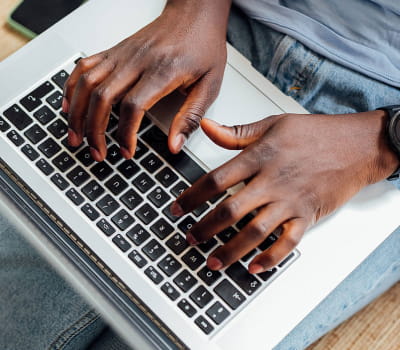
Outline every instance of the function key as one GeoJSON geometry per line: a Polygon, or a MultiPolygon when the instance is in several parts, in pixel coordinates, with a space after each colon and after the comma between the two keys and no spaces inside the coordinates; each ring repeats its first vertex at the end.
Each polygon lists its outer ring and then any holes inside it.
{"type": "Polygon", "coordinates": [[[137,192],[132,189],[129,189],[128,191],[123,194],[120,198],[123,203],[131,210],[135,209],[143,200],[143,199],[137,192]]]}
{"type": "Polygon", "coordinates": [[[201,308],[205,307],[213,298],[212,294],[203,286],[199,286],[195,291],[191,293],[190,298],[201,308]]]}
{"type": "Polygon", "coordinates": [[[185,255],[183,255],[182,259],[185,263],[191,270],[195,270],[201,265],[205,262],[205,260],[204,256],[199,253],[195,248],[191,248],[185,255]]]}
{"type": "Polygon", "coordinates": [[[189,186],[187,184],[182,181],[179,182],[179,183],[174,186],[171,190],[171,193],[176,197],[180,196],[189,186]]]}
{"type": "Polygon", "coordinates": [[[60,171],[64,172],[71,168],[77,162],[66,152],[61,152],[57,157],[53,159],[53,163],[60,171]]]}
{"type": "Polygon", "coordinates": [[[222,275],[221,272],[217,271],[211,270],[206,266],[205,266],[198,272],[198,276],[209,286],[210,286],[216,282],[222,275]]]}
{"type": "Polygon", "coordinates": [[[178,228],[182,231],[182,233],[186,234],[196,223],[196,222],[189,214],[187,217],[178,224],[178,228]]]}
{"type": "Polygon", "coordinates": [[[25,142],[23,137],[16,132],[15,130],[12,130],[7,133],[7,137],[17,146],[20,146],[25,142]]]}
{"type": "Polygon", "coordinates": [[[261,282],[251,274],[248,271],[241,263],[237,262],[228,267],[225,272],[246,294],[251,295],[261,286],[261,282]]]}
{"type": "Polygon", "coordinates": [[[157,180],[164,186],[167,187],[171,186],[178,178],[178,176],[168,167],[164,167],[156,176],[157,180]]]}
{"type": "Polygon", "coordinates": [[[222,323],[230,314],[228,310],[218,301],[217,300],[206,312],[206,314],[218,325],[222,323]]]}
{"type": "Polygon", "coordinates": [[[169,277],[176,273],[182,266],[173,256],[169,254],[165,257],[158,263],[158,267],[169,277]]]}
{"type": "Polygon", "coordinates": [[[140,268],[144,267],[147,263],[147,261],[137,250],[133,250],[128,256],[135,264],[137,266],[140,268]]]}
{"type": "Polygon", "coordinates": [[[58,139],[67,134],[68,128],[68,127],[61,119],[57,119],[57,120],[50,124],[47,128],[47,130],[51,132],[54,136],[54,137],[58,139]]]}
{"type": "Polygon", "coordinates": [[[91,220],[93,221],[97,219],[99,217],[99,213],[88,203],[87,203],[83,205],[81,209],[86,216],[91,220]]]}
{"type": "Polygon", "coordinates": [[[0,117],[0,131],[5,132],[3,131],[7,131],[10,127],[10,126],[4,119],[0,117]]]}
{"type": "Polygon", "coordinates": [[[110,236],[117,231],[113,228],[113,227],[108,221],[103,218],[104,219],[99,220],[96,225],[102,232],[108,236],[110,236]]]}
{"type": "Polygon", "coordinates": [[[74,203],[74,204],[79,205],[83,203],[84,201],[84,199],[79,193],[76,189],[72,188],[66,192],[67,197],[74,203]]]}
{"type": "Polygon", "coordinates": [[[160,239],[164,239],[172,233],[174,229],[164,218],[160,218],[150,227],[151,231],[155,233],[160,239]]]}
{"type": "Polygon", "coordinates": [[[151,153],[145,157],[140,163],[149,173],[153,173],[160,168],[163,164],[163,163],[155,154],[151,153]]]}
{"type": "Polygon", "coordinates": [[[155,182],[145,173],[143,172],[137,176],[133,181],[133,184],[143,193],[147,192],[150,189],[155,185],[155,182]]]}
{"type": "Polygon", "coordinates": [[[42,102],[41,102],[40,98],[35,97],[33,94],[29,94],[22,99],[20,101],[21,105],[29,112],[33,111],[35,109],[39,106],[40,106],[42,102]]]}
{"type": "Polygon", "coordinates": [[[160,187],[156,187],[148,196],[148,197],[153,204],[157,207],[159,208],[164,205],[167,201],[169,201],[171,197],[160,187]]]}
{"type": "Polygon", "coordinates": [[[206,335],[210,334],[214,329],[213,327],[204,317],[200,315],[200,316],[196,318],[195,323],[206,335]]]}
{"type": "Polygon", "coordinates": [[[266,281],[270,279],[277,271],[277,270],[275,267],[271,269],[263,272],[257,275],[259,277],[264,281],[266,281]]]}
{"type": "Polygon", "coordinates": [[[36,162],[36,166],[46,175],[50,175],[54,170],[54,169],[44,158],[40,159],[36,162]]]}
{"type": "Polygon", "coordinates": [[[17,105],[15,104],[12,106],[4,112],[4,116],[19,130],[22,130],[32,123],[34,121],[17,105]]]}
{"type": "Polygon", "coordinates": [[[178,304],[178,307],[189,317],[191,317],[195,315],[197,311],[196,310],[186,299],[182,299],[178,304]]]}
{"type": "Polygon", "coordinates": [[[134,158],[137,159],[141,158],[143,155],[147,153],[148,149],[139,139],[137,142],[134,158]]]}
{"type": "Polygon", "coordinates": [[[188,246],[188,244],[185,239],[181,234],[177,233],[171,237],[171,238],[166,241],[166,245],[177,255],[181,254],[188,246]]]}
{"type": "Polygon", "coordinates": [[[43,98],[46,95],[53,90],[54,90],[54,87],[50,82],[46,81],[33,91],[32,91],[30,95],[35,97],[39,99],[43,98]]]}
{"type": "Polygon", "coordinates": [[[131,160],[125,160],[119,165],[118,165],[117,169],[125,178],[129,179],[136,175],[140,169],[138,165],[137,165],[131,160]]]}
{"type": "Polygon", "coordinates": [[[55,110],[59,110],[61,108],[63,96],[62,95],[59,91],[55,91],[55,92],[50,95],[50,96],[46,98],[47,103],[55,110]]]}
{"type": "Polygon", "coordinates": [[[56,74],[51,78],[54,83],[56,83],[59,88],[63,89],[65,83],[69,76],[69,74],[64,70],[62,70],[56,74]]]}
{"type": "Polygon", "coordinates": [[[283,267],[287,262],[293,258],[295,254],[293,252],[291,253],[282,261],[278,264],[279,267],[283,267]]]}
{"type": "Polygon", "coordinates": [[[41,143],[38,147],[41,152],[47,157],[50,158],[52,157],[61,150],[61,147],[51,138],[47,138],[46,140],[41,143]]]}
{"type": "Polygon", "coordinates": [[[44,125],[48,123],[56,117],[56,114],[52,111],[50,110],[48,106],[43,106],[37,110],[33,115],[42,125],[44,125]]]}
{"type": "Polygon", "coordinates": [[[140,224],[136,224],[135,226],[126,233],[127,237],[136,245],[139,246],[147,240],[150,236],[150,235],[140,224]]]}
{"type": "Polygon", "coordinates": [[[135,212],[135,214],[144,224],[148,224],[154,220],[158,215],[158,214],[148,203],[145,204],[135,212]]]}
{"type": "Polygon", "coordinates": [[[164,278],[163,277],[154,267],[150,266],[146,268],[144,272],[155,284],[159,284],[164,278]]]}
{"type": "Polygon", "coordinates": [[[118,195],[128,187],[128,184],[123,180],[121,176],[117,175],[113,175],[105,184],[105,185],[114,195],[118,195]]]}
{"type": "Polygon", "coordinates": [[[186,292],[192,288],[197,282],[197,280],[186,270],[184,270],[176,276],[173,281],[183,292],[186,292]]]}
{"type": "Polygon", "coordinates": [[[105,161],[98,163],[91,168],[90,170],[98,179],[98,180],[102,181],[104,180],[113,173],[113,170],[105,161]]]}
{"type": "Polygon", "coordinates": [[[153,239],[145,245],[142,249],[143,252],[153,261],[157,260],[160,256],[164,254],[166,250],[159,242],[154,239],[153,239]]]}
{"type": "Polygon", "coordinates": [[[100,197],[104,192],[105,191],[103,187],[96,181],[94,180],[92,180],[82,188],[82,191],[88,199],[94,201],[100,197]]]}
{"type": "Polygon", "coordinates": [[[111,218],[112,222],[117,225],[120,230],[124,230],[126,229],[133,224],[134,220],[134,219],[125,209],[121,209],[121,210],[111,218]]]}
{"type": "Polygon", "coordinates": [[[76,154],[77,159],[86,167],[90,165],[95,162],[94,161],[92,157],[91,158],[90,147],[88,146],[86,147],[76,154]]]}
{"type": "Polygon", "coordinates": [[[106,159],[113,165],[114,165],[119,162],[122,158],[119,148],[117,145],[114,144],[110,146],[107,151],[107,155],[106,159]]]}
{"type": "Polygon", "coordinates": [[[214,289],[215,292],[234,310],[238,308],[245,300],[245,296],[237,289],[227,280],[224,280],[218,284],[214,289]]]}
{"type": "Polygon", "coordinates": [[[67,175],[67,177],[74,185],[79,187],[80,186],[89,179],[90,176],[89,175],[81,166],[76,166],[75,168],[70,171],[67,175]]]}
{"type": "Polygon", "coordinates": [[[161,288],[161,290],[173,301],[175,301],[180,295],[180,294],[169,282],[165,282],[161,288]]]}
{"type": "Polygon", "coordinates": [[[61,174],[57,173],[51,177],[51,181],[62,191],[69,187],[69,185],[68,181],[64,179],[64,178],[61,174]]]}
{"type": "Polygon", "coordinates": [[[117,234],[112,240],[123,252],[125,252],[131,248],[131,246],[128,242],[121,234],[117,234]]]}
{"type": "Polygon", "coordinates": [[[32,161],[38,158],[39,157],[39,153],[30,145],[29,144],[25,144],[21,149],[24,154],[32,161]]]}
{"type": "Polygon", "coordinates": [[[96,205],[106,216],[110,215],[117,210],[120,206],[116,200],[114,198],[107,194],[100,200],[96,203],[96,205]]]}
{"type": "Polygon", "coordinates": [[[35,124],[31,127],[24,133],[27,138],[34,144],[38,143],[48,135],[46,133],[39,125],[35,124]]]}

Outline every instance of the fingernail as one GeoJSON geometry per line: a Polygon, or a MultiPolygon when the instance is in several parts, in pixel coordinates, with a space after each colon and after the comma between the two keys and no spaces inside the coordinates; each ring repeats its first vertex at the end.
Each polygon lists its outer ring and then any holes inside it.
{"type": "Polygon", "coordinates": [[[223,263],[217,258],[213,256],[209,256],[207,260],[207,266],[212,270],[218,270],[222,268],[223,267],[223,263]]]}
{"type": "Polygon", "coordinates": [[[186,141],[186,137],[182,134],[178,134],[176,137],[175,142],[175,146],[178,151],[180,151],[184,145],[186,141]]]}
{"type": "Polygon", "coordinates": [[[250,274],[256,274],[260,273],[264,271],[263,267],[261,265],[254,263],[256,264],[251,264],[248,269],[250,274]]]}
{"type": "Polygon", "coordinates": [[[68,113],[69,109],[69,104],[66,98],[64,97],[62,101],[62,110],[64,113],[68,113]]]}
{"type": "Polygon", "coordinates": [[[177,201],[173,202],[170,208],[170,211],[172,215],[179,217],[184,215],[184,212],[182,208],[177,201]]]}
{"type": "Polygon", "coordinates": [[[187,233],[186,237],[186,241],[191,245],[196,245],[200,243],[194,238],[194,237],[191,233],[187,233]]]}
{"type": "Polygon", "coordinates": [[[79,140],[78,136],[73,130],[69,128],[68,131],[68,140],[69,144],[73,146],[77,146],[79,142],[79,140]]]}
{"type": "Polygon", "coordinates": [[[94,147],[90,147],[90,150],[92,158],[97,161],[100,162],[102,159],[100,152],[96,149],[94,147]]]}
{"type": "Polygon", "coordinates": [[[129,159],[131,158],[131,154],[128,149],[125,149],[127,148],[121,146],[120,149],[121,154],[125,159],[129,159]]]}

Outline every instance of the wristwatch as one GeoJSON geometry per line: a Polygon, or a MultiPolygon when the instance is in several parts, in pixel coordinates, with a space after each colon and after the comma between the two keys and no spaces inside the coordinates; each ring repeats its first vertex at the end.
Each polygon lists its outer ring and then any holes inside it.
{"type": "MultiPolygon", "coordinates": [[[[400,105],[393,105],[377,108],[377,110],[385,110],[388,114],[388,119],[386,127],[386,133],[389,144],[400,160],[400,105]]],[[[392,181],[398,179],[400,176],[400,166],[392,175],[387,178],[392,181]]]]}

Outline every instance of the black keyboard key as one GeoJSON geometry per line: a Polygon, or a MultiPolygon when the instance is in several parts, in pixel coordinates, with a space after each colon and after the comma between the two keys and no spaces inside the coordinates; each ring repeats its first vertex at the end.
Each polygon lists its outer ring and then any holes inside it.
{"type": "Polygon", "coordinates": [[[45,96],[53,90],[54,90],[54,86],[48,81],[46,81],[38,87],[33,91],[29,94],[39,99],[43,98],[45,96]]]}
{"type": "Polygon", "coordinates": [[[60,145],[55,142],[52,138],[48,138],[40,144],[38,148],[46,157],[50,158],[52,157],[60,151],[61,149],[60,145]]]}
{"type": "Polygon", "coordinates": [[[157,207],[159,208],[169,201],[171,197],[160,187],[156,187],[148,196],[149,200],[157,207]]]}
{"type": "Polygon", "coordinates": [[[106,220],[103,217],[102,219],[98,221],[96,225],[106,236],[110,236],[114,233],[116,232],[116,231],[112,225],[106,220]]]}
{"type": "Polygon", "coordinates": [[[124,238],[123,237],[121,234],[117,234],[117,235],[113,237],[112,241],[124,252],[125,252],[131,248],[131,244],[124,238]]]}
{"type": "Polygon", "coordinates": [[[48,106],[43,106],[37,110],[33,115],[42,125],[46,125],[48,123],[56,117],[56,114],[52,111],[50,110],[48,106]]]}
{"type": "Polygon", "coordinates": [[[35,124],[31,127],[24,133],[27,138],[34,144],[38,143],[39,142],[44,139],[47,135],[46,133],[39,125],[35,124]]]}
{"type": "Polygon", "coordinates": [[[108,123],[106,131],[109,132],[111,132],[118,124],[118,119],[114,116],[111,114],[110,114],[108,123]]]}
{"type": "Polygon", "coordinates": [[[76,154],[77,159],[86,167],[90,165],[94,162],[93,158],[91,156],[90,151],[90,147],[88,146],[86,147],[76,154]]]}
{"type": "Polygon", "coordinates": [[[107,155],[106,159],[113,165],[114,165],[119,162],[122,158],[119,148],[117,145],[113,144],[113,145],[109,147],[107,151],[107,155]]]}
{"type": "Polygon", "coordinates": [[[293,258],[295,254],[293,252],[291,253],[283,260],[278,264],[279,267],[283,267],[287,262],[293,258]]]}
{"type": "Polygon", "coordinates": [[[134,157],[135,159],[139,159],[148,152],[149,149],[140,141],[138,139],[137,143],[134,157]]]}
{"type": "Polygon", "coordinates": [[[82,197],[77,190],[73,188],[70,188],[66,193],[67,196],[74,204],[79,205],[83,203],[84,201],[83,195],[82,197]]]}
{"type": "Polygon", "coordinates": [[[144,267],[147,263],[147,261],[137,250],[133,250],[128,256],[135,264],[137,266],[140,268],[144,267]]]}
{"type": "Polygon", "coordinates": [[[57,84],[57,86],[63,89],[65,83],[69,76],[69,74],[64,70],[62,70],[59,72],[51,78],[53,82],[57,84]]]}
{"type": "Polygon", "coordinates": [[[135,212],[135,214],[144,224],[148,224],[154,220],[158,215],[158,214],[148,203],[145,204],[135,212]]]}
{"type": "Polygon", "coordinates": [[[199,249],[204,253],[208,253],[212,248],[216,246],[218,242],[217,241],[215,238],[212,238],[207,241],[198,245],[199,249]]]}
{"type": "Polygon", "coordinates": [[[84,193],[86,197],[92,201],[94,201],[98,199],[104,192],[105,191],[104,189],[97,181],[93,180],[92,180],[82,188],[82,192],[84,193]]]}
{"type": "Polygon", "coordinates": [[[214,204],[221,200],[227,193],[226,191],[224,192],[219,194],[213,197],[209,200],[210,202],[210,203],[214,204]]]}
{"type": "Polygon", "coordinates": [[[80,186],[89,179],[90,176],[89,175],[81,166],[76,166],[75,168],[70,171],[67,175],[67,177],[74,185],[78,187],[80,186]]]}
{"type": "Polygon", "coordinates": [[[198,272],[198,276],[209,286],[213,285],[222,275],[221,272],[217,271],[210,270],[207,266],[205,266],[198,272]]]}
{"type": "Polygon", "coordinates": [[[0,117],[0,131],[5,132],[3,131],[7,131],[10,127],[10,126],[4,119],[0,117]]]}
{"type": "Polygon", "coordinates": [[[187,217],[178,224],[178,228],[182,231],[182,233],[186,234],[196,223],[196,222],[189,214],[187,217]]]}
{"type": "Polygon", "coordinates": [[[113,175],[105,184],[105,185],[114,195],[118,195],[128,187],[128,184],[124,181],[120,175],[113,175]]]}
{"type": "Polygon", "coordinates": [[[271,269],[258,274],[257,276],[261,278],[264,281],[266,281],[270,279],[277,271],[277,270],[275,267],[271,269]]]}
{"type": "Polygon", "coordinates": [[[159,169],[163,164],[163,163],[155,154],[151,153],[145,157],[140,163],[149,173],[153,173],[159,169]]]}
{"type": "Polygon", "coordinates": [[[178,176],[168,167],[164,167],[156,176],[157,180],[165,187],[168,187],[172,185],[178,178],[178,176]]]}
{"type": "Polygon", "coordinates": [[[181,254],[185,249],[189,246],[185,239],[181,234],[177,233],[175,233],[172,237],[167,240],[166,245],[177,255],[181,254]]]}
{"type": "Polygon", "coordinates": [[[46,175],[50,175],[53,171],[54,173],[54,169],[44,158],[40,159],[36,162],[36,166],[46,175]]]}
{"type": "Polygon", "coordinates": [[[114,198],[107,194],[100,200],[96,203],[96,205],[106,216],[110,215],[117,210],[120,206],[116,200],[114,198]]]}
{"type": "Polygon", "coordinates": [[[210,318],[215,323],[218,325],[222,323],[225,319],[229,317],[230,313],[221,303],[217,301],[208,309],[206,313],[210,318]]]}
{"type": "Polygon", "coordinates": [[[195,289],[195,291],[190,294],[190,298],[201,308],[205,307],[213,298],[212,294],[203,286],[199,286],[199,287],[195,289]]]}
{"type": "Polygon", "coordinates": [[[250,274],[246,268],[240,263],[236,262],[227,268],[225,272],[247,295],[251,295],[257,290],[261,287],[261,283],[254,275],[250,274]]]}
{"type": "Polygon", "coordinates": [[[196,310],[186,299],[181,299],[178,304],[178,307],[189,317],[191,317],[195,315],[197,311],[196,310]]]}
{"type": "Polygon", "coordinates": [[[233,227],[229,227],[222,231],[218,234],[217,235],[221,240],[222,242],[226,243],[238,233],[233,227]]]}
{"type": "Polygon", "coordinates": [[[38,158],[39,157],[39,153],[30,145],[29,144],[25,144],[21,149],[24,154],[32,161],[38,158]]]}
{"type": "Polygon", "coordinates": [[[169,277],[176,273],[182,266],[173,256],[169,254],[170,255],[165,256],[158,264],[158,267],[169,277]]]}
{"type": "Polygon", "coordinates": [[[241,258],[241,259],[243,262],[247,262],[253,257],[256,255],[257,251],[258,250],[254,249],[252,250],[241,258]]]}
{"type": "Polygon", "coordinates": [[[66,152],[61,152],[57,157],[53,159],[53,163],[60,171],[65,172],[73,166],[75,165],[76,161],[66,152]]]}
{"type": "Polygon", "coordinates": [[[197,281],[194,276],[190,274],[187,270],[184,270],[176,276],[173,281],[183,292],[186,292],[192,288],[197,282],[197,281]]]}
{"type": "Polygon", "coordinates": [[[138,132],[139,133],[149,126],[151,123],[149,119],[148,119],[145,115],[142,119],[138,132]]]}
{"type": "Polygon", "coordinates": [[[150,235],[140,224],[136,224],[135,226],[126,233],[127,237],[136,245],[139,246],[147,240],[150,236],[150,235]]]}
{"type": "Polygon", "coordinates": [[[23,137],[14,130],[12,130],[7,133],[7,136],[16,146],[20,146],[25,142],[23,137]]]}
{"type": "Polygon", "coordinates": [[[88,218],[93,221],[97,219],[100,216],[97,210],[92,207],[89,203],[87,203],[83,205],[81,209],[88,218]]]}
{"type": "Polygon", "coordinates": [[[154,267],[150,266],[146,268],[144,272],[154,283],[158,285],[160,283],[161,283],[164,278],[161,274],[161,273],[157,271],[154,267]]]}
{"type": "Polygon", "coordinates": [[[62,143],[65,147],[66,148],[72,153],[75,153],[76,152],[82,147],[83,143],[83,142],[78,146],[77,147],[71,146],[68,142],[68,137],[65,137],[62,141],[62,143]]]}
{"type": "Polygon", "coordinates": [[[171,192],[175,197],[179,197],[189,186],[185,183],[183,181],[179,181],[171,190],[171,192]]]}
{"type": "Polygon", "coordinates": [[[187,266],[192,270],[195,270],[202,265],[205,261],[205,260],[204,256],[199,253],[195,248],[191,248],[188,252],[183,255],[182,259],[187,266]]]}
{"type": "Polygon", "coordinates": [[[157,235],[160,239],[164,239],[172,233],[174,229],[164,218],[160,218],[150,227],[151,231],[157,235]]]}
{"type": "Polygon", "coordinates": [[[41,100],[32,94],[30,94],[21,99],[20,101],[21,105],[29,112],[33,111],[35,109],[42,104],[41,100]]]}
{"type": "Polygon", "coordinates": [[[155,182],[145,173],[143,172],[137,176],[133,181],[133,183],[137,189],[138,188],[142,193],[144,193],[151,189],[155,184],[155,182]]]}
{"type": "Polygon", "coordinates": [[[120,198],[122,202],[126,205],[128,209],[132,210],[136,208],[142,203],[143,199],[137,192],[132,189],[129,189],[128,191],[123,194],[120,198]]]}
{"type": "Polygon", "coordinates": [[[278,238],[273,234],[270,234],[258,247],[263,251],[268,249],[269,248],[275,243],[278,238]]]}
{"type": "Polygon", "coordinates": [[[182,151],[177,154],[172,154],[169,150],[167,146],[167,137],[157,126],[153,126],[142,135],[142,139],[154,148],[155,151],[161,156],[177,171],[191,183],[193,183],[206,173],[201,167],[184,152],[182,151]]]}
{"type": "Polygon", "coordinates": [[[47,130],[54,135],[54,137],[58,139],[62,137],[67,134],[68,130],[68,126],[65,123],[65,122],[60,119],[58,119],[53,122],[47,127],[47,130]]]}
{"type": "Polygon", "coordinates": [[[57,173],[51,177],[51,181],[62,191],[69,187],[69,183],[68,182],[61,174],[57,173]]]}
{"type": "Polygon", "coordinates": [[[207,335],[211,333],[214,329],[212,325],[202,316],[200,314],[195,320],[195,324],[207,335]]]}
{"type": "Polygon", "coordinates": [[[169,282],[165,282],[161,288],[161,290],[173,301],[175,301],[180,295],[180,294],[169,282]]]}
{"type": "Polygon", "coordinates": [[[233,310],[236,310],[245,300],[246,299],[244,295],[227,280],[226,279],[222,281],[214,288],[214,290],[233,310]]]}
{"type": "Polygon", "coordinates": [[[245,216],[240,220],[236,223],[236,227],[240,230],[242,230],[254,217],[254,215],[250,214],[248,214],[245,216]]]}
{"type": "Polygon", "coordinates": [[[131,178],[138,173],[140,169],[138,165],[137,165],[131,160],[125,160],[119,165],[118,165],[117,169],[125,178],[129,179],[131,178]]]}
{"type": "Polygon", "coordinates": [[[172,203],[169,203],[162,211],[165,216],[168,217],[169,220],[174,223],[178,220],[181,218],[177,216],[175,216],[171,213],[170,208],[172,203]]]}
{"type": "Polygon", "coordinates": [[[164,254],[166,250],[159,242],[154,239],[153,239],[147,243],[142,249],[143,252],[153,261],[157,260],[160,256],[164,254]]]}
{"type": "Polygon", "coordinates": [[[4,112],[4,116],[19,130],[22,130],[32,123],[33,121],[18,105],[14,104],[8,109],[4,112]]]}
{"type": "Polygon", "coordinates": [[[101,181],[105,180],[105,179],[113,173],[113,170],[105,161],[98,163],[91,168],[90,171],[101,181]]]}
{"type": "Polygon", "coordinates": [[[112,222],[117,225],[120,230],[124,230],[126,229],[134,223],[134,219],[125,209],[121,209],[120,211],[111,218],[112,222]]]}
{"type": "Polygon", "coordinates": [[[209,207],[210,206],[206,203],[202,203],[201,205],[194,210],[193,211],[194,214],[198,217],[204,213],[209,207]]]}
{"type": "Polygon", "coordinates": [[[50,96],[46,98],[47,103],[55,110],[59,110],[61,108],[63,96],[62,95],[59,91],[55,91],[55,92],[50,95],[50,96]]]}

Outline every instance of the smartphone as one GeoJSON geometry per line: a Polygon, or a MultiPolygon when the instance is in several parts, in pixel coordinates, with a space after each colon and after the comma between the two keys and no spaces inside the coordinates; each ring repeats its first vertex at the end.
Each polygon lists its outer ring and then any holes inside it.
{"type": "Polygon", "coordinates": [[[29,38],[32,38],[41,33],[67,15],[87,0],[24,0],[14,9],[8,19],[9,25],[16,30],[29,38]]]}

